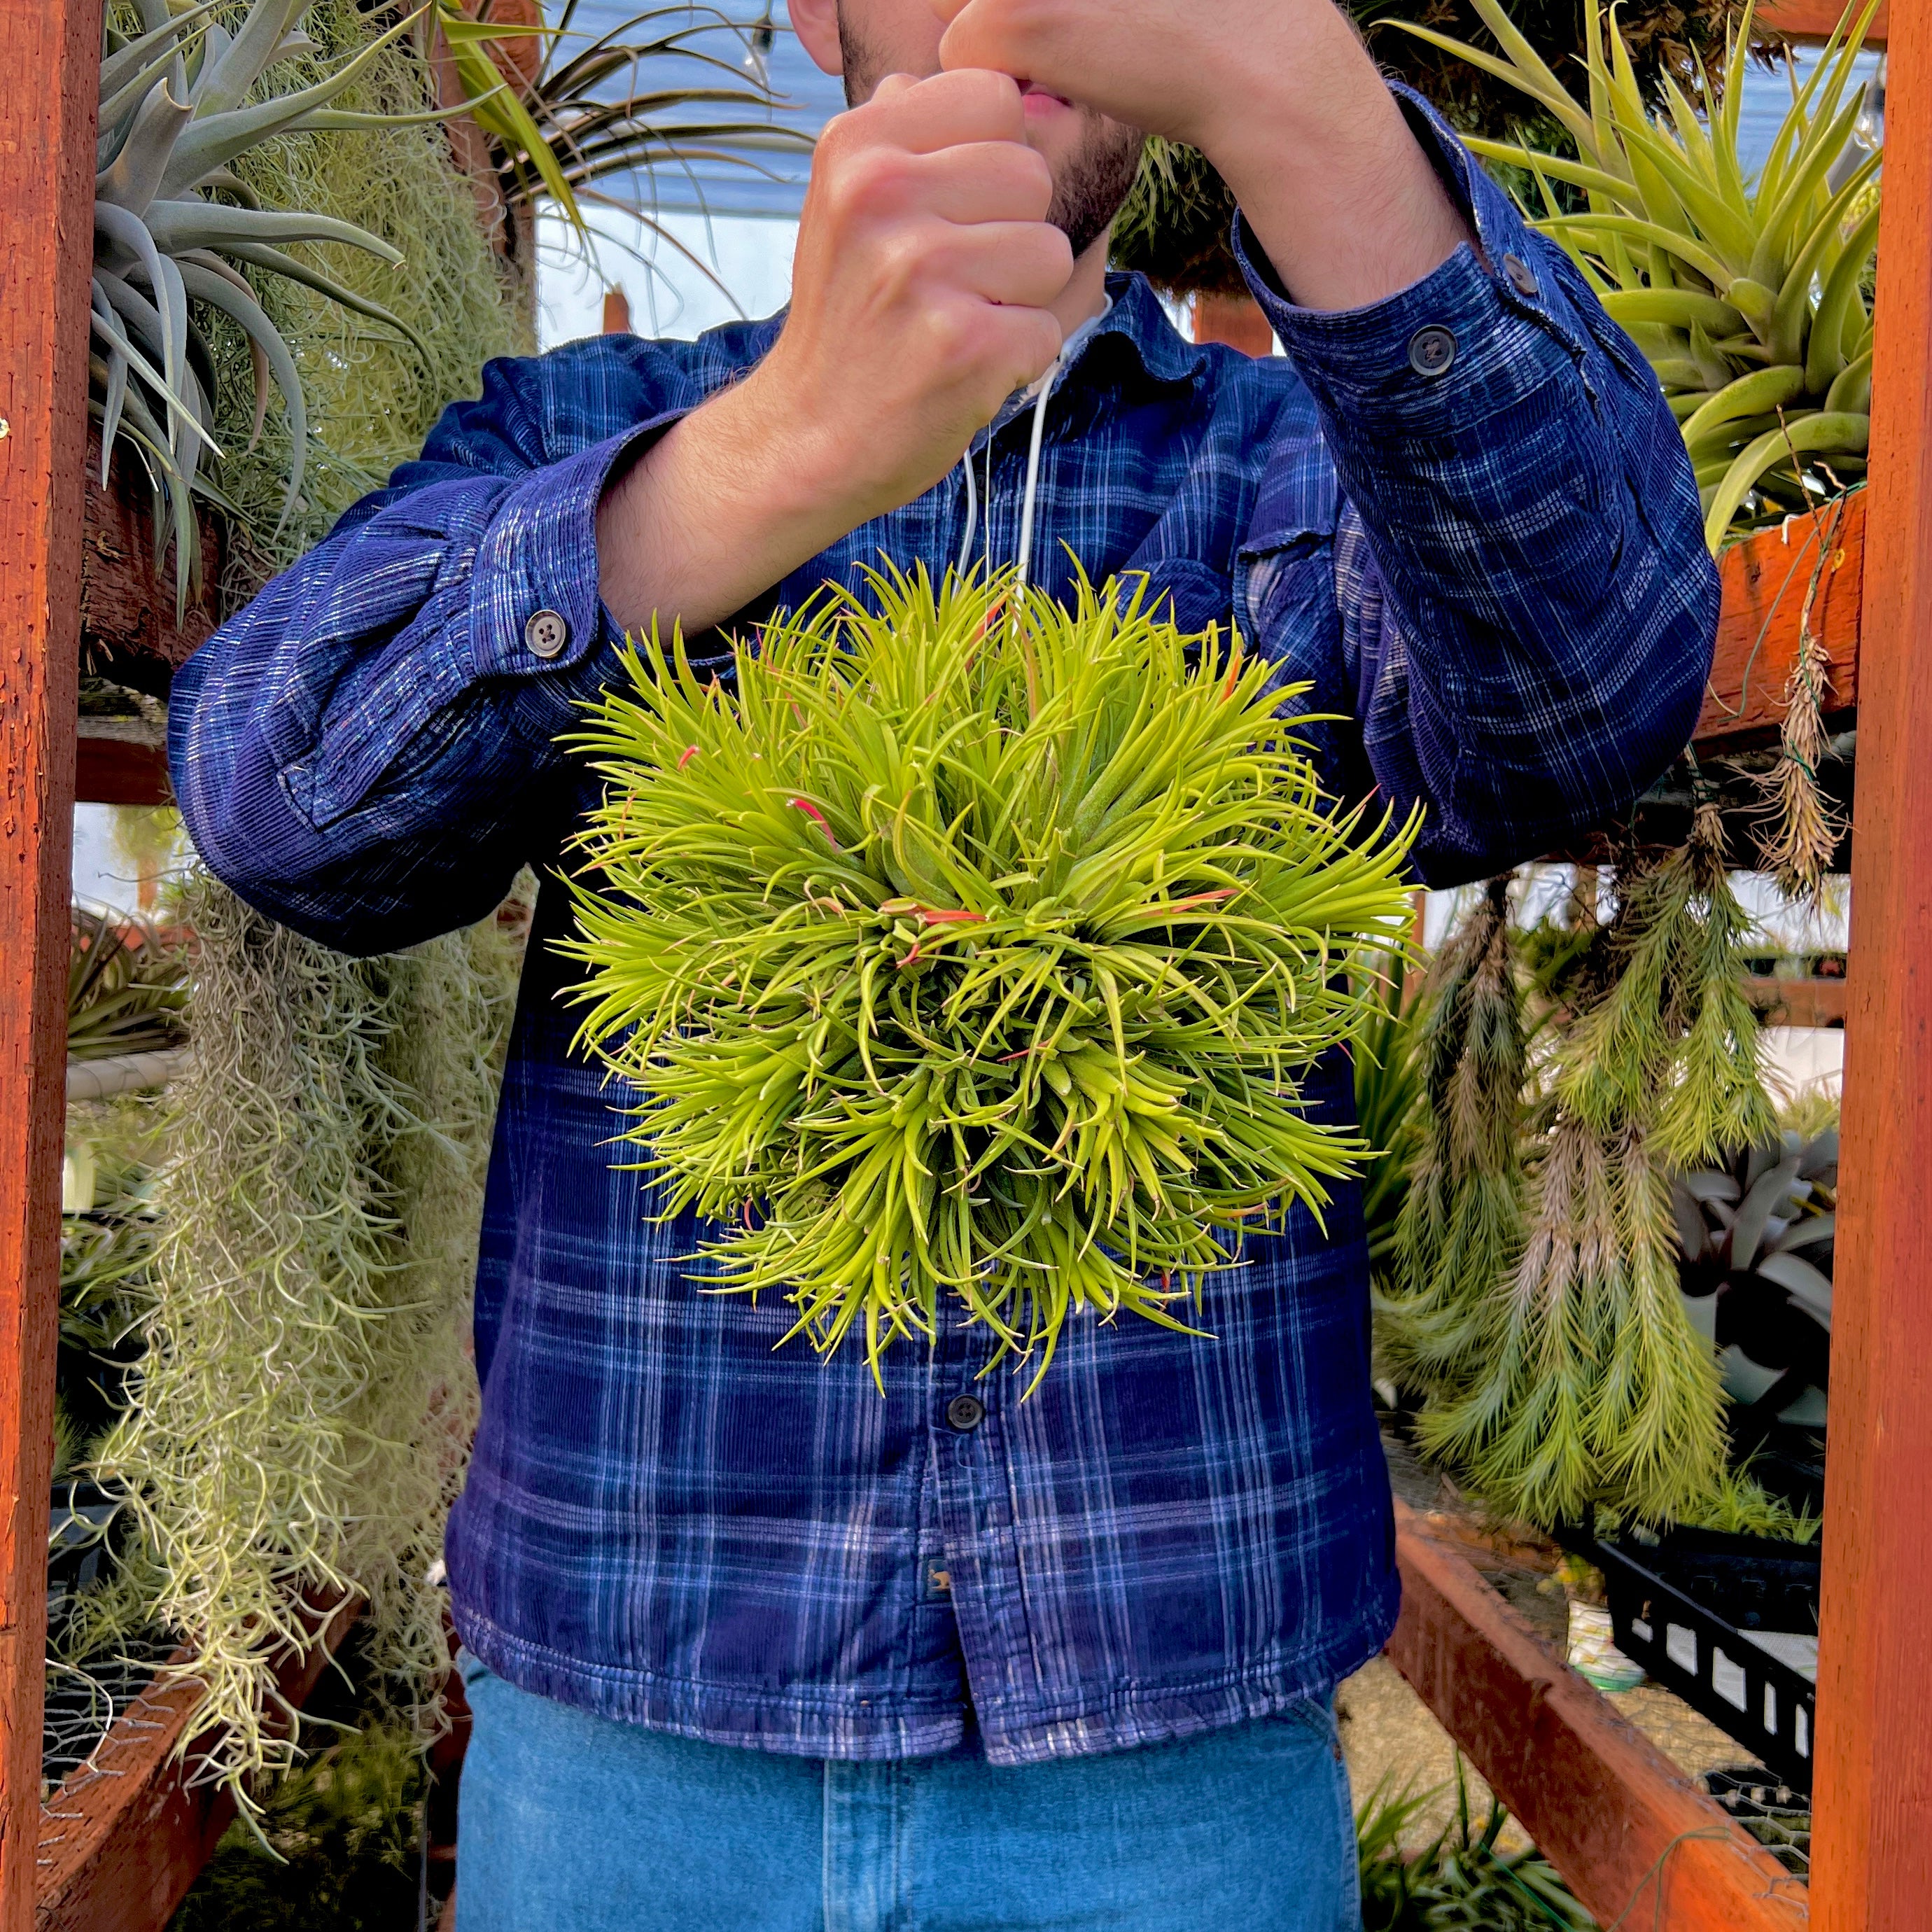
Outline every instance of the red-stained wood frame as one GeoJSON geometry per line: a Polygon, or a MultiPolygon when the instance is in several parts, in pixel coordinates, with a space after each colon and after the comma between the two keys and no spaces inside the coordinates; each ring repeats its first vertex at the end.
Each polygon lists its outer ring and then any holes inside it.
{"type": "Polygon", "coordinates": [[[1450,1540],[1432,1533],[1428,1520],[1398,1502],[1396,1551],[1403,1591],[1402,1614],[1388,1654],[1600,1924],[1667,1925],[1674,1932],[1797,1932],[1806,1924],[1805,1888],[1669,1762],[1595,1690],[1550,1652],[1450,1540]]]}
{"type": "MultiPolygon", "coordinates": [[[[1796,41],[1804,43],[1825,41],[1836,31],[1844,10],[1841,0],[1766,0],[1756,11],[1756,24],[1796,41]]],[[[1879,8],[1866,38],[1866,45],[1875,49],[1886,48],[1888,44],[1893,8],[1889,0],[1879,8]]]]}
{"type": "Polygon", "coordinates": [[[64,1133],[64,1030],[86,403],[89,281],[101,0],[5,0],[0,5],[0,70],[16,77],[0,94],[0,1932],[28,1932],[33,1922],[39,1818],[46,1576],[57,1322],[61,1154],[64,1133]]]}
{"type": "MultiPolygon", "coordinates": [[[[158,1678],[116,1725],[92,1760],[56,1792],[41,1813],[37,1850],[38,1932],[149,1932],[166,1924],[236,1813],[233,1797],[196,1774],[201,1744],[188,1734],[200,1696],[191,1678],[158,1678]]],[[[276,1682],[279,1696],[292,1708],[302,1706],[364,1606],[352,1598],[316,1615],[317,1646],[284,1661],[276,1682]]]]}
{"type": "Polygon", "coordinates": [[[1850,1006],[1848,1013],[1817,1708],[1814,1911],[1820,1932],[1897,1932],[1932,1925],[1932,1676],[1925,1661],[1932,1622],[1932,667],[1926,649],[1932,634],[1932,4],[1895,5],[1887,106],[1887,152],[1878,272],[1873,431],[1864,586],[1850,1006]]]}

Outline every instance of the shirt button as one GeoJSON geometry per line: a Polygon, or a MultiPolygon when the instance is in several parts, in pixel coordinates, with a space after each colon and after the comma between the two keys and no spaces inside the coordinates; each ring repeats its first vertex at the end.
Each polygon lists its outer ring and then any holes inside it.
{"type": "Polygon", "coordinates": [[[970,1394],[961,1394],[952,1399],[946,1409],[946,1419],[952,1428],[962,1432],[968,1432],[976,1427],[985,1417],[985,1406],[979,1399],[970,1394]]]}
{"type": "Polygon", "coordinates": [[[542,609],[530,615],[524,627],[524,641],[530,652],[545,661],[554,658],[563,651],[569,640],[569,626],[563,616],[554,610],[542,609]]]}
{"type": "Polygon", "coordinates": [[[1439,376],[1448,370],[1455,359],[1457,347],[1455,337],[1448,328],[1432,324],[1416,332],[1409,346],[1409,362],[1417,373],[1427,377],[1439,376]]]}
{"type": "Polygon", "coordinates": [[[1520,294],[1527,298],[1534,298],[1540,293],[1540,288],[1537,277],[1527,263],[1513,252],[1502,256],[1502,266],[1508,278],[1520,294]]]}

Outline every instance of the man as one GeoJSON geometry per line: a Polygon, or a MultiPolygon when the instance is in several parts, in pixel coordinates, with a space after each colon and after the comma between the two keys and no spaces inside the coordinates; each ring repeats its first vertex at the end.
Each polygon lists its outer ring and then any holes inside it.
{"type": "MultiPolygon", "coordinates": [[[[1186,626],[1232,620],[1310,693],[1329,787],[1428,808],[1418,863],[1442,884],[1527,858],[1636,794],[1683,745],[1708,668],[1717,598],[1684,452],[1653,380],[1559,253],[1528,232],[1439,122],[1385,85],[1329,0],[791,0],[796,30],[855,105],[826,130],[803,212],[789,311],[688,344],[604,338],[487,372],[483,400],[450,409],[424,452],[200,652],[177,682],[171,731],[178,794],[203,856],[256,904],[335,946],[388,950],[486,914],[521,864],[555,867],[595,786],[555,741],[610,676],[622,632],[678,620],[701,662],[739,629],[870,562],[1016,559],[1047,589],[1140,571],[1186,626]],[[1184,343],[1142,281],[1105,273],[1107,232],[1147,129],[1199,145],[1238,196],[1244,266],[1287,352],[1264,362],[1184,343]]],[[[1323,1233],[1304,1214],[1207,1294],[1203,1340],[1133,1323],[1072,1322],[1040,1391],[987,1364],[992,1338],[952,1319],[928,1352],[901,1345],[875,1390],[860,1352],[773,1352],[787,1310],[700,1294],[680,1267],[698,1231],[652,1225],[635,1178],[610,1167],[611,1096],[570,1044],[554,941],[568,922],[553,874],[540,901],[491,1165],[476,1328],[484,1416],[448,1556],[477,1725],[462,1792],[462,1932],[532,1928],[1321,1929],[1352,1922],[1354,1847],[1330,1692],[1384,1642],[1396,1607],[1388,1489],[1367,1392],[1366,1274],[1356,1195],[1342,1190],[1323,1233]]],[[[1346,1066],[1317,1072],[1312,1103],[1347,1108],[1346,1066]]]]}

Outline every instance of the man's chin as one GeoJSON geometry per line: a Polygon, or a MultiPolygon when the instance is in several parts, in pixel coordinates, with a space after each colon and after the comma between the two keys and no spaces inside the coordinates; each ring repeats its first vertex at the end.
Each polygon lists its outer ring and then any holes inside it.
{"type": "Polygon", "coordinates": [[[1144,136],[1117,123],[1097,121],[1074,110],[1069,112],[1080,124],[1079,138],[1063,158],[1038,140],[1034,142],[1052,165],[1055,188],[1046,219],[1066,235],[1076,260],[1103,236],[1126,198],[1138,172],[1144,136]]]}

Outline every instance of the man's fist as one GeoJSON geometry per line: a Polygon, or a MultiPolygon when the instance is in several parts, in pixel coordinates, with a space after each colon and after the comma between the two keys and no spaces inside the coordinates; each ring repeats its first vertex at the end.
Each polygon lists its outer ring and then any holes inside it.
{"type": "Polygon", "coordinates": [[[888,76],[869,101],[831,121],[819,140],[801,220],[790,310],[778,343],[746,387],[756,386],[777,432],[808,453],[808,469],[846,502],[846,529],[914,498],[943,478],[1012,390],[1037,379],[1060,351],[1062,332],[1048,306],[1067,285],[1073,262],[1066,237],[1045,221],[1053,188],[1047,162],[1027,146],[1020,88],[1009,76],[964,70],[920,80],[888,76]]]}

